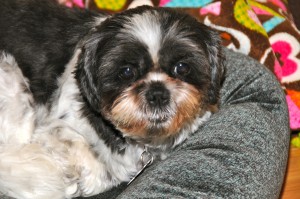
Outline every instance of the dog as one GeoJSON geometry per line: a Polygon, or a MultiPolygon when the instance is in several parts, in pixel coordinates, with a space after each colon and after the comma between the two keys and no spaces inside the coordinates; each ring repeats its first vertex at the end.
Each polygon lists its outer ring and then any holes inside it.
{"type": "Polygon", "coordinates": [[[224,70],[223,63],[224,59],[218,34],[188,15],[166,8],[156,8],[144,6],[128,10],[118,14],[110,15],[66,8],[48,0],[2,0],[0,10],[0,188],[0,193],[17,198],[71,198],[79,196],[91,196],[105,191],[121,183],[130,181],[154,160],[164,159],[169,152],[185,140],[218,109],[219,95],[224,70]]]}

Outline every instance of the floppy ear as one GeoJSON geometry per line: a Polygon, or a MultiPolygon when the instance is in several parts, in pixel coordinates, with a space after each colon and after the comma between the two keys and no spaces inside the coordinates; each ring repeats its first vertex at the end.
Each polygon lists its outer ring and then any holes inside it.
{"type": "Polygon", "coordinates": [[[219,93],[224,73],[224,63],[225,59],[222,51],[221,42],[220,38],[217,32],[212,30],[209,27],[208,32],[210,36],[210,39],[206,40],[205,42],[207,49],[209,62],[211,67],[211,84],[209,92],[209,98],[211,103],[213,104],[217,104],[219,99],[219,93]]]}
{"type": "Polygon", "coordinates": [[[78,83],[82,96],[95,111],[100,112],[100,106],[101,92],[99,92],[99,88],[97,86],[97,73],[98,69],[96,57],[96,53],[101,39],[100,33],[94,32],[85,37],[88,39],[84,39],[80,45],[81,52],[78,58],[76,71],[75,72],[75,77],[78,83]]]}

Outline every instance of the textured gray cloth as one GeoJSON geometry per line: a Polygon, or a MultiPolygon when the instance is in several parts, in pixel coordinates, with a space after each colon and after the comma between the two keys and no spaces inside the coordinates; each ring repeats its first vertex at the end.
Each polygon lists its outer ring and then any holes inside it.
{"type": "Polygon", "coordinates": [[[215,115],[183,144],[171,153],[166,160],[155,163],[150,167],[129,186],[122,185],[110,191],[90,198],[117,198],[122,199],[145,198],[254,198],[262,199],[278,198],[284,178],[288,154],[289,142],[289,132],[288,113],[283,92],[274,76],[263,66],[256,61],[248,57],[224,49],[226,56],[226,76],[221,93],[221,102],[220,111],[215,115]]]}

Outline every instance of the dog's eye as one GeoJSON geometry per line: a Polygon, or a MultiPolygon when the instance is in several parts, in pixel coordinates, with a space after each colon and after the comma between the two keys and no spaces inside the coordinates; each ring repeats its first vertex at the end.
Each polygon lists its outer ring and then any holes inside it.
{"type": "Polygon", "coordinates": [[[188,75],[190,73],[191,69],[189,65],[188,64],[179,62],[180,63],[178,63],[174,66],[174,70],[172,71],[176,74],[174,75],[184,76],[188,75]]]}
{"type": "Polygon", "coordinates": [[[135,76],[135,69],[133,67],[129,66],[122,68],[121,69],[119,73],[119,76],[123,79],[128,80],[133,79],[135,76]]]}

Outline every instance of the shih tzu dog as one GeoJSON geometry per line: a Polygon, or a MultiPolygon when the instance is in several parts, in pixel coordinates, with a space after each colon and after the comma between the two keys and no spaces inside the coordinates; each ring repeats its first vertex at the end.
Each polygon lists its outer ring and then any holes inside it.
{"type": "Polygon", "coordinates": [[[78,196],[90,196],[107,190],[123,182],[129,181],[154,159],[163,157],[176,146],[181,143],[217,110],[219,92],[223,71],[222,63],[223,59],[218,34],[188,15],[164,8],[139,7],[112,16],[93,12],[71,9],[60,6],[49,0],[2,0],[0,10],[0,193],[17,198],[70,198],[78,196]]]}

